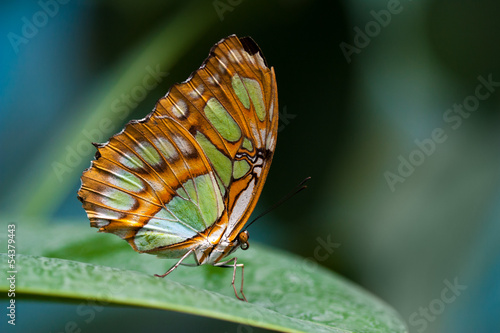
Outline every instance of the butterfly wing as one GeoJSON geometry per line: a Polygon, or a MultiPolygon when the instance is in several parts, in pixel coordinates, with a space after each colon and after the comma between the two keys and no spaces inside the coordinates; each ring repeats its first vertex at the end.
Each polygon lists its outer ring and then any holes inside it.
{"type": "Polygon", "coordinates": [[[221,41],[213,47],[207,60],[185,83],[174,86],[168,94],[157,103],[153,116],[169,116],[176,119],[192,134],[202,147],[214,170],[224,198],[229,217],[227,228],[229,240],[233,240],[246,222],[253,210],[264,185],[271,163],[276,143],[278,120],[277,87],[273,68],[268,68],[257,44],[250,38],[238,38],[234,35],[221,41]]]}
{"type": "MultiPolygon", "coordinates": [[[[186,129],[173,119],[165,118],[156,120],[151,118],[144,121],[132,122],[119,134],[103,145],[97,145],[98,153],[90,169],[86,170],[82,177],[82,185],[78,195],[86,210],[92,226],[100,228],[100,231],[114,233],[127,240],[134,249],[140,252],[149,252],[159,248],[182,243],[189,239],[193,242],[209,227],[220,218],[225,210],[221,194],[213,172],[201,148],[186,129]]],[[[172,246],[171,257],[179,257],[187,250],[189,243],[180,247],[172,246]]]]}
{"type": "Polygon", "coordinates": [[[108,143],[97,145],[96,159],[82,177],[82,186],[78,193],[93,227],[98,227],[101,231],[114,233],[127,240],[136,251],[160,254],[172,258],[181,256],[203,239],[215,243],[224,235],[229,241],[234,239],[249,217],[262,190],[271,162],[276,142],[278,117],[276,84],[274,70],[267,67],[257,45],[249,38],[239,39],[233,35],[216,44],[203,64],[187,81],[173,86],[166,96],[159,100],[152,113],[142,120],[129,123],[122,132],[112,137],[108,143]]]}

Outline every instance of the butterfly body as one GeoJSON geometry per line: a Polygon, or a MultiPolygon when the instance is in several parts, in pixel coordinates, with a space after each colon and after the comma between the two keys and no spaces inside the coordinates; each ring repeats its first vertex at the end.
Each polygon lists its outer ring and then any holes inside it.
{"type": "Polygon", "coordinates": [[[95,144],[97,149],[96,158],[82,176],[82,185],[78,193],[93,227],[102,232],[114,233],[124,239],[138,252],[154,254],[164,258],[181,258],[175,267],[189,255],[194,254],[196,265],[209,264],[223,266],[228,262],[222,260],[238,248],[248,249],[248,233],[242,230],[257,202],[270,167],[276,143],[278,123],[278,101],[274,69],[267,66],[260,50],[253,40],[232,35],[216,44],[201,67],[184,82],[173,86],[165,96],[158,101],[153,111],[142,120],[132,121],[119,133],[103,144],[95,144]]]}

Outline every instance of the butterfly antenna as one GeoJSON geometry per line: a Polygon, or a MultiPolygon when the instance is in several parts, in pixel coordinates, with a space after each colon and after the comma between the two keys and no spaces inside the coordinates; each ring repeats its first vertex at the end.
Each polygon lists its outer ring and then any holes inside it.
{"type": "Polygon", "coordinates": [[[247,228],[257,220],[270,212],[278,207],[286,201],[290,199],[297,194],[308,187],[304,184],[311,179],[311,177],[307,177],[302,181],[291,191],[286,195],[279,200],[273,205],[260,214],[249,223],[243,230],[243,231],[247,230],[247,228]]]}

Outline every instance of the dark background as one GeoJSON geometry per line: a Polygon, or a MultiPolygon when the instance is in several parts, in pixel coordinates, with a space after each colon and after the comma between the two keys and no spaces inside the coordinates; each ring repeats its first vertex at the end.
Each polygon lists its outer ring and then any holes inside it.
{"type": "MultiPolygon", "coordinates": [[[[103,141],[120,130],[127,121],[144,117],[172,84],[185,80],[203,61],[214,43],[233,33],[254,38],[263,51],[268,63],[275,67],[279,90],[281,125],[274,162],[256,212],[263,211],[307,176],[312,176],[309,189],[254,224],[250,229],[251,239],[312,258],[320,241],[330,240],[340,245],[321,264],[351,279],[395,307],[413,332],[500,332],[500,260],[499,117],[500,91],[493,84],[489,96],[451,122],[453,104],[473,103],[480,77],[500,83],[500,2],[492,0],[378,1],[315,1],[311,0],[275,1],[74,1],[68,3],[15,1],[0,4],[1,55],[0,62],[1,220],[14,220],[21,225],[25,218],[50,219],[56,228],[59,223],[89,223],[76,197],[81,171],[88,166],[94,152],[85,133],[91,133],[102,118],[114,116],[112,126],[103,141]],[[144,48],[165,34],[165,43],[154,50],[152,69],[157,65],[168,75],[121,119],[109,111],[114,100],[138,84],[147,71],[128,66],[144,55],[144,48]],[[467,288],[455,294],[453,301],[440,303],[448,283],[457,282],[467,288]],[[78,157],[65,173],[56,167],[78,148],[78,157]],[[430,143],[435,128],[441,129],[446,141],[430,143]],[[35,30],[26,28],[26,21],[40,25],[35,30]],[[412,158],[418,166],[399,166],[412,158]],[[415,141],[426,143],[427,155],[415,141]],[[430,309],[426,320],[421,310],[430,309]]],[[[136,330],[189,331],[209,330],[233,332],[238,325],[215,320],[156,310],[106,306],[83,331],[136,330]]],[[[68,320],[76,320],[75,304],[26,300],[19,308],[19,329],[60,332],[68,320]]]]}

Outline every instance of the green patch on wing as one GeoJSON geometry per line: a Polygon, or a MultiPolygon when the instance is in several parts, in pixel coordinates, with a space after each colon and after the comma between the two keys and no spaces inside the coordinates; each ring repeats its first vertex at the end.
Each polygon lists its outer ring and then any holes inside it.
{"type": "Polygon", "coordinates": [[[236,122],[229,113],[223,106],[216,98],[212,97],[208,101],[204,109],[204,112],[210,122],[221,135],[225,139],[231,142],[235,142],[239,140],[241,136],[241,130],[236,122]]]}
{"type": "Polygon", "coordinates": [[[210,173],[209,174],[201,175],[195,178],[194,181],[198,195],[198,205],[207,227],[213,224],[220,216],[224,208],[222,197],[218,186],[215,180],[210,173]]]}
{"type": "Polygon", "coordinates": [[[248,109],[250,107],[250,103],[249,96],[242,81],[238,74],[236,74],[232,77],[231,81],[232,87],[239,100],[240,100],[244,107],[248,109]]]}
{"type": "Polygon", "coordinates": [[[112,177],[109,177],[109,182],[114,185],[122,189],[129,191],[135,192],[139,192],[144,191],[145,187],[141,179],[129,172],[123,169],[118,169],[113,173],[112,177]]]}
{"type": "Polygon", "coordinates": [[[234,179],[238,179],[242,177],[250,170],[250,166],[247,161],[243,160],[238,160],[240,161],[235,161],[234,164],[233,175],[234,179]]]}
{"type": "Polygon", "coordinates": [[[199,131],[196,135],[196,139],[202,148],[206,156],[207,156],[221,180],[226,187],[228,186],[231,179],[232,169],[232,164],[230,159],[216,148],[208,138],[201,133],[199,131]]]}
{"type": "Polygon", "coordinates": [[[217,221],[221,214],[224,208],[222,197],[216,181],[211,174],[205,174],[189,180],[184,183],[182,187],[177,190],[178,195],[190,196],[188,200],[180,196],[176,196],[169,202],[145,225],[137,232],[134,241],[139,251],[146,251],[174,244],[179,243],[193,237],[199,232],[203,231],[217,221]]]}
{"type": "Polygon", "coordinates": [[[134,243],[139,251],[146,251],[165,246],[181,242],[196,235],[196,230],[176,218],[163,207],[151,220],[138,231],[134,239],[134,243]]]}
{"type": "Polygon", "coordinates": [[[155,148],[150,144],[146,142],[142,142],[139,146],[137,150],[138,154],[147,162],[151,165],[155,165],[161,163],[161,159],[160,156],[155,148]]]}
{"type": "Polygon", "coordinates": [[[103,198],[103,203],[107,206],[114,209],[119,210],[127,210],[131,209],[134,205],[136,201],[132,196],[118,189],[110,188],[105,194],[103,198]]]}
{"type": "Polygon", "coordinates": [[[252,143],[249,139],[245,137],[243,141],[242,147],[248,150],[249,151],[253,151],[253,147],[252,143]]]}
{"type": "Polygon", "coordinates": [[[262,90],[259,82],[253,79],[243,78],[243,81],[250,97],[254,106],[257,115],[260,121],[264,121],[266,112],[265,107],[262,90]]]}

